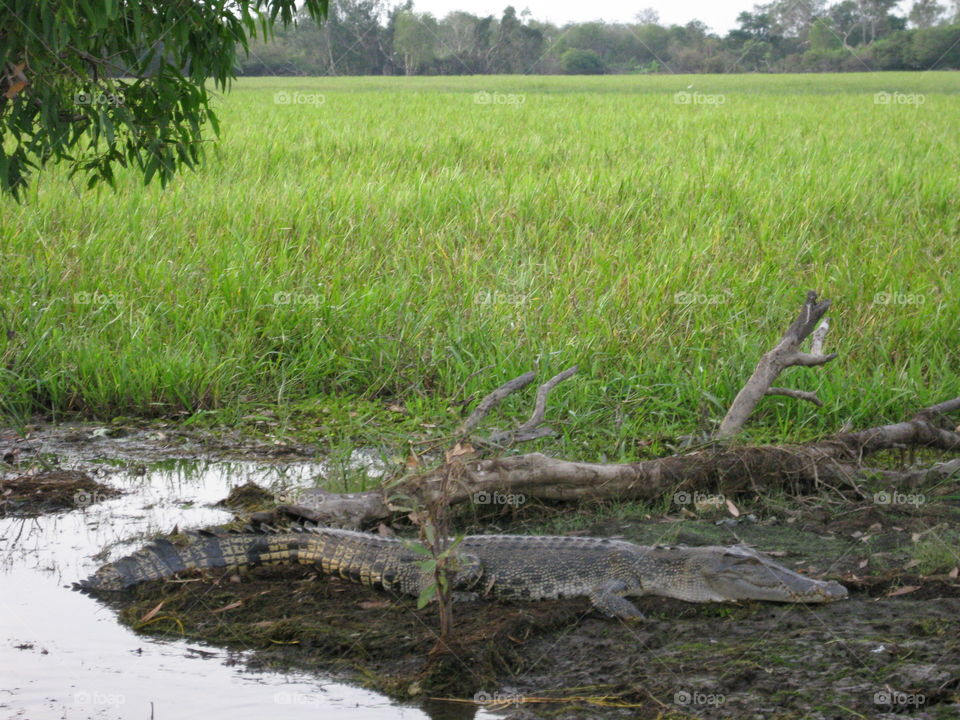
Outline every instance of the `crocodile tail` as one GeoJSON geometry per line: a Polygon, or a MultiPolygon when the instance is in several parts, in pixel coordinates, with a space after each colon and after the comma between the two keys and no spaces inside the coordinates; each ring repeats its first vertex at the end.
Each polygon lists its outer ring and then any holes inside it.
{"type": "Polygon", "coordinates": [[[182,542],[159,538],[133,553],[103,566],[92,575],[74,585],[75,589],[85,591],[120,591],[144,582],[171,577],[184,570],[213,568],[240,568],[269,563],[297,562],[302,536],[282,534],[219,534],[207,532],[187,532],[182,542]]]}

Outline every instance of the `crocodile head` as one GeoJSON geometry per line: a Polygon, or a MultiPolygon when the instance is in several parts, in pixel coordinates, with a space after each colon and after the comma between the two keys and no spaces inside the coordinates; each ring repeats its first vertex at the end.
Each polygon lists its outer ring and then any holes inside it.
{"type": "Polygon", "coordinates": [[[726,599],[736,600],[745,599],[787,602],[822,603],[847,598],[847,589],[835,581],[821,581],[801,575],[780,565],[764,554],[743,546],[732,546],[719,553],[712,553],[701,561],[701,571],[707,584],[715,591],[726,599]]]}
{"type": "Polygon", "coordinates": [[[845,587],[834,581],[822,581],[801,575],[782,566],[766,555],[744,546],[727,547],[671,548],[655,548],[647,555],[647,560],[668,568],[667,573],[655,574],[655,583],[644,583],[644,592],[697,602],[716,601],[758,600],[780,602],[825,603],[847,598],[848,593],[845,587]],[[660,553],[663,563],[656,562],[660,553]]]}

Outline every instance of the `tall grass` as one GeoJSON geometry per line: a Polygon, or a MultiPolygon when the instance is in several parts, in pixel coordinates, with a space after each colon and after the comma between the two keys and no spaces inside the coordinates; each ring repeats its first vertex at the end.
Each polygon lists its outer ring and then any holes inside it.
{"type": "Polygon", "coordinates": [[[57,170],[46,172],[22,206],[1,201],[0,373],[5,413],[164,414],[250,401],[282,403],[317,395],[446,399],[462,386],[479,393],[535,365],[550,373],[579,361],[582,373],[558,394],[558,403],[586,423],[622,423],[623,432],[645,432],[668,423],[694,427],[704,411],[716,416],[796,312],[808,287],[836,301],[828,347],[842,355],[823,369],[790,371],[781,384],[819,390],[825,410],[770,398],[760,419],[775,431],[878,420],[959,393],[960,201],[960,98],[956,73],[822,76],[688,76],[569,78],[534,77],[250,79],[221,100],[222,140],[203,169],[162,190],[122,173],[117,193],[79,191],[57,170]],[[900,93],[883,105],[877,92],[900,93]]]}

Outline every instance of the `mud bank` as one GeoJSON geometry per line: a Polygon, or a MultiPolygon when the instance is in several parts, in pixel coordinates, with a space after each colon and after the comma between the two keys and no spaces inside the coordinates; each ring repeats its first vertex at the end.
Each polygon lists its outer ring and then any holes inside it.
{"type": "Polygon", "coordinates": [[[290,667],[340,673],[397,697],[425,696],[500,704],[514,717],[656,717],[840,718],[839,706],[872,718],[890,710],[913,717],[956,717],[960,687],[960,641],[956,633],[960,588],[941,582],[923,600],[884,596],[891,586],[855,593],[850,601],[814,607],[751,603],[743,605],[693,605],[653,598],[637,601],[648,619],[628,624],[599,617],[585,601],[462,604],[456,608],[457,644],[432,656],[438,628],[431,608],[417,610],[413,602],[297,568],[258,568],[240,577],[228,575],[143,585],[122,601],[121,620],[144,633],[200,640],[229,647],[255,650],[256,665],[272,669],[290,667]]]}
{"type": "MultiPolygon", "coordinates": [[[[761,603],[698,605],[656,598],[636,600],[647,619],[629,624],[600,617],[582,600],[539,603],[480,602],[456,605],[456,643],[438,650],[434,608],[417,609],[413,599],[390,596],[301,568],[260,568],[241,574],[209,574],[147,584],[108,601],[124,624],[142,634],[247,651],[244,662],[257,669],[296,669],[357,682],[403,700],[416,699],[436,717],[468,717],[481,705],[511,718],[747,718],[788,720],[842,718],[954,718],[960,715],[960,594],[958,542],[960,478],[902,492],[878,486],[856,500],[827,490],[820,496],[735,497],[741,515],[732,518],[724,503],[678,507],[675,499],[657,508],[629,504],[586,508],[512,508],[508,514],[478,518],[476,508],[458,515],[458,530],[616,536],[642,543],[751,544],[800,572],[841,581],[852,591],[850,600],[823,606],[797,606],[761,603]]],[[[74,467],[99,467],[100,458],[118,458],[126,465],[179,455],[202,456],[210,444],[199,438],[170,442],[169,435],[107,438],[81,428],[47,435],[42,447],[68,449],[74,467]]],[[[269,506],[270,495],[250,486],[239,486],[227,505],[240,515],[269,506]]],[[[279,459],[262,446],[252,456],[279,459]]],[[[232,453],[226,442],[213,456],[232,453]]],[[[249,459],[249,446],[232,450],[249,459]]]]}
{"type": "Polygon", "coordinates": [[[33,470],[27,473],[4,478],[0,475],[0,518],[10,515],[28,517],[61,510],[86,507],[93,503],[118,495],[119,491],[92,478],[85,472],[73,470],[33,470]]]}
{"type": "MultiPolygon", "coordinates": [[[[672,542],[695,544],[745,542],[775,553],[781,562],[802,572],[840,580],[853,592],[849,601],[809,606],[762,603],[699,605],[657,598],[637,600],[647,620],[628,624],[599,616],[585,601],[530,603],[481,602],[456,605],[457,643],[436,653],[438,625],[432,608],[417,610],[412,599],[391,596],[299,568],[261,568],[239,575],[196,577],[142,586],[122,601],[121,621],[147,633],[196,639],[230,647],[254,648],[256,661],[266,668],[289,667],[337,673],[399,698],[428,697],[465,705],[487,705],[513,718],[653,717],[676,718],[817,718],[872,717],[953,718],[960,710],[960,640],[955,625],[960,609],[960,585],[950,564],[958,559],[950,542],[959,510],[947,498],[921,505],[850,504],[834,512],[810,502],[793,509],[767,507],[762,518],[684,518],[673,516],[604,519],[573,533],[624,537],[641,543],[672,542]]],[[[502,529],[517,531],[536,529],[521,525],[502,529]]]]}

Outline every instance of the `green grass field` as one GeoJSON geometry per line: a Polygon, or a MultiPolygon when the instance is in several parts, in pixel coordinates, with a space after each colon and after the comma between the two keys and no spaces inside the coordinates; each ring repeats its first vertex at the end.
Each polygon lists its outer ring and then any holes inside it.
{"type": "Polygon", "coordinates": [[[717,420],[764,350],[780,336],[811,287],[836,302],[827,348],[841,356],[823,369],[788,371],[779,384],[817,390],[827,405],[821,410],[784,399],[765,399],[753,431],[793,437],[901,416],[920,405],[960,395],[960,252],[960,134],[960,76],[955,73],[859,75],[248,79],[221,100],[222,142],[210,146],[207,165],[162,190],[121,173],[118,191],[88,192],[58,169],[45,171],[21,206],[2,200],[0,286],[2,409],[8,416],[79,411],[90,416],[157,415],[273,403],[282,406],[318,397],[400,400],[422,415],[439,414],[461,393],[481,393],[534,366],[547,375],[577,361],[582,373],[558,391],[552,415],[573,434],[622,438],[696,429],[705,415],[717,420]]]}

